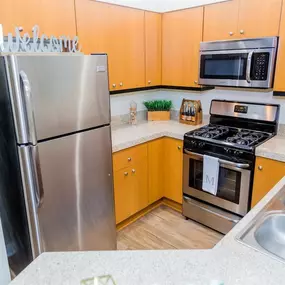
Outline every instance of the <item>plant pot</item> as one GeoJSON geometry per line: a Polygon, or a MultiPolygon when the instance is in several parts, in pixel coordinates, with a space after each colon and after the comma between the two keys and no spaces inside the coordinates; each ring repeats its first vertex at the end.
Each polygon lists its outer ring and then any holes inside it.
{"type": "Polygon", "coordinates": [[[170,111],[148,111],[148,121],[165,121],[170,120],[170,111]]]}

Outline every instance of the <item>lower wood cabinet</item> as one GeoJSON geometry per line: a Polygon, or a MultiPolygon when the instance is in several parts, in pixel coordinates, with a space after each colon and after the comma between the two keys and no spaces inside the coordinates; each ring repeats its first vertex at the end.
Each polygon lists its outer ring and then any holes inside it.
{"type": "Polygon", "coordinates": [[[182,204],[182,173],[183,151],[183,141],[170,138],[165,138],[164,164],[164,195],[165,197],[174,201],[178,203],[182,204]]]}
{"type": "Polygon", "coordinates": [[[164,197],[172,200],[178,203],[182,204],[182,175],[183,141],[169,138],[162,138],[140,145],[113,154],[115,203],[116,221],[117,224],[123,221],[153,203],[164,197]]]}
{"type": "Polygon", "coordinates": [[[285,163],[265,158],[257,157],[256,162],[254,177],[254,181],[251,207],[253,207],[272,189],[276,183],[278,183],[285,175],[285,163]]]}

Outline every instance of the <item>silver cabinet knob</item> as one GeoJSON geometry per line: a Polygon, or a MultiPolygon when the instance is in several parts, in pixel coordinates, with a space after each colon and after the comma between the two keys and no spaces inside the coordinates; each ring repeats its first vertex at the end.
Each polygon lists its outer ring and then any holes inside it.
{"type": "Polygon", "coordinates": [[[232,36],[233,36],[234,33],[233,32],[229,32],[229,35],[232,36]]]}
{"type": "Polygon", "coordinates": [[[116,84],[112,84],[112,87],[115,88],[116,86],[116,84]]]}
{"type": "Polygon", "coordinates": [[[132,160],[130,156],[128,159],[128,161],[131,161],[132,160]]]}
{"type": "Polygon", "coordinates": [[[135,173],[137,171],[134,169],[132,169],[132,173],[135,173]]]}
{"type": "Polygon", "coordinates": [[[124,172],[124,176],[128,176],[128,172],[124,172]]]}
{"type": "Polygon", "coordinates": [[[151,80],[148,80],[148,84],[151,84],[151,80]]]}
{"type": "Polygon", "coordinates": [[[194,84],[198,84],[198,81],[196,80],[195,79],[194,84]]]}
{"type": "Polygon", "coordinates": [[[240,34],[244,34],[244,30],[240,30],[240,34]]]}
{"type": "Polygon", "coordinates": [[[263,168],[260,164],[258,167],[258,171],[259,169],[260,171],[264,169],[263,168]]]}
{"type": "Polygon", "coordinates": [[[23,27],[21,25],[19,28],[18,26],[18,29],[21,33],[23,31],[23,27]]]}
{"type": "Polygon", "coordinates": [[[118,85],[123,86],[123,82],[119,82],[121,83],[118,85]]]}
{"type": "Polygon", "coordinates": [[[177,150],[181,150],[181,146],[176,147],[179,149],[177,150]]]}

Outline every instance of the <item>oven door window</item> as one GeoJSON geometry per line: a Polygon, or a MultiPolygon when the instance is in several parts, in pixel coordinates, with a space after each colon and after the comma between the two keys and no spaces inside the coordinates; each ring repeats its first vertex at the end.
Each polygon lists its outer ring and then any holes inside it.
{"type": "Polygon", "coordinates": [[[205,79],[218,79],[241,80],[246,80],[246,75],[247,63],[248,53],[237,53],[235,54],[221,54],[205,55],[201,55],[200,72],[200,78],[205,79]]]}
{"type": "MultiPolygon", "coordinates": [[[[239,204],[240,197],[241,181],[241,172],[240,172],[222,167],[221,166],[219,171],[218,190],[216,196],[223,199],[234,203],[239,204]]],[[[202,187],[203,175],[203,162],[195,159],[190,159],[189,176],[189,187],[198,190],[203,191],[202,187]]]]}

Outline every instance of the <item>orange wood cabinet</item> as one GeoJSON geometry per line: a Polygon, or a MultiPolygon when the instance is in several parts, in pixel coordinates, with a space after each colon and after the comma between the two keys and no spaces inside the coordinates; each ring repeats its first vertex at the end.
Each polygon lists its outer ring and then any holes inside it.
{"type": "Polygon", "coordinates": [[[40,28],[40,33],[44,33],[48,36],[55,35],[53,36],[68,35],[72,37],[76,35],[75,10],[73,0],[63,0],[59,1],[55,0],[40,0],[42,1],[34,0],[25,1],[19,0],[1,0],[0,21],[3,26],[4,34],[11,32],[14,34],[14,30],[16,26],[23,27],[24,31],[32,35],[32,27],[37,24],[40,28]]]}
{"type": "Polygon", "coordinates": [[[277,57],[276,66],[274,88],[275,91],[285,91],[285,82],[284,78],[285,70],[285,1],[282,7],[282,11],[280,24],[279,39],[279,44],[277,57]]]}
{"type": "Polygon", "coordinates": [[[149,187],[148,186],[149,194],[149,202],[150,204],[160,199],[164,196],[164,151],[165,153],[164,143],[165,139],[161,138],[150,142],[148,144],[148,173],[149,173],[148,177],[149,187]]]}
{"type": "Polygon", "coordinates": [[[146,86],[154,86],[161,85],[161,46],[162,42],[161,37],[162,39],[161,32],[162,16],[161,14],[145,11],[145,46],[146,68],[146,86]]]}
{"type": "Polygon", "coordinates": [[[87,0],[76,0],[77,30],[81,45],[85,54],[96,53],[108,53],[109,76],[110,90],[118,90],[141,87],[145,86],[145,63],[144,18],[144,11],[140,10],[87,0]]]}
{"type": "Polygon", "coordinates": [[[273,36],[278,36],[280,19],[282,4],[282,0],[272,0],[268,1],[252,0],[232,0],[232,1],[214,4],[213,5],[205,6],[204,27],[204,33],[203,40],[206,41],[223,40],[241,38],[251,38],[273,36]]]}
{"type": "Polygon", "coordinates": [[[117,224],[148,206],[149,202],[148,181],[148,172],[147,149],[147,145],[143,144],[118,152],[113,155],[114,181],[115,204],[116,222],[117,224]],[[127,158],[134,158],[130,160],[127,158]]]}
{"type": "Polygon", "coordinates": [[[165,151],[164,152],[164,163],[163,161],[164,169],[164,195],[165,197],[174,201],[178,203],[182,204],[182,181],[183,147],[183,141],[170,138],[165,138],[164,147],[165,151]]]}
{"type": "Polygon", "coordinates": [[[253,207],[271,190],[274,186],[276,184],[285,176],[285,163],[276,161],[270,159],[258,157],[257,156],[254,177],[254,181],[251,207],[253,207]]]}
{"type": "Polygon", "coordinates": [[[202,40],[203,14],[203,7],[198,7],[184,10],[166,13],[162,15],[162,84],[165,85],[180,86],[197,87],[198,77],[199,47],[202,40]]]}
{"type": "Polygon", "coordinates": [[[237,33],[238,25],[239,4],[239,0],[231,0],[233,1],[224,2],[205,6],[204,15],[204,28],[203,41],[210,41],[232,39],[238,38],[239,34],[237,33]]]}

